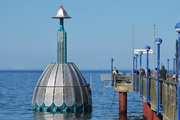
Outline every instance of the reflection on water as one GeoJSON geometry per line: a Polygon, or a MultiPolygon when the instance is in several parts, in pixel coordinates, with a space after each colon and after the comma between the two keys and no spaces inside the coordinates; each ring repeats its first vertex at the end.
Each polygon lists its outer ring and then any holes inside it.
{"type": "Polygon", "coordinates": [[[84,119],[88,120],[92,118],[91,114],[85,114],[77,115],[70,113],[72,114],[68,114],[56,113],[41,113],[33,112],[33,115],[36,120],[72,120],[76,119],[80,120],[84,120],[84,119]]]}
{"type": "MultiPolygon", "coordinates": [[[[143,120],[143,117],[141,116],[132,116],[128,115],[127,117],[127,114],[122,114],[120,113],[109,116],[110,115],[109,112],[105,111],[103,111],[105,112],[100,115],[104,117],[93,117],[92,114],[85,114],[77,115],[70,113],[70,114],[54,113],[47,113],[49,112],[43,113],[44,112],[40,113],[42,112],[36,113],[38,112],[32,112],[33,115],[35,120],[87,120],[93,119],[97,120],[95,119],[99,120],[100,119],[107,120],[111,119],[116,120],[143,120]]],[[[137,113],[135,114],[139,114],[141,113],[137,113]]]]}

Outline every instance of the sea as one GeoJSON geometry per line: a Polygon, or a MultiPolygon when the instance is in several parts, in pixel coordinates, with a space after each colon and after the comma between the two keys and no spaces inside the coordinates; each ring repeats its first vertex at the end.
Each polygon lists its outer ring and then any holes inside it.
{"type": "MultiPolygon", "coordinates": [[[[0,120],[120,120],[119,109],[119,99],[118,92],[113,91],[113,87],[105,88],[104,86],[104,82],[101,81],[101,75],[104,74],[110,74],[110,71],[104,70],[83,70],[81,71],[87,82],[88,84],[89,82],[89,76],[92,76],[92,93],[93,109],[92,113],[88,114],[75,115],[73,114],[50,113],[37,113],[32,111],[31,108],[32,98],[34,90],[39,78],[43,71],[39,70],[33,70],[29,71],[25,70],[10,71],[6,70],[7,71],[0,71],[0,120]]],[[[143,103],[142,98],[140,98],[138,94],[134,93],[128,93],[127,96],[127,119],[130,120],[142,120],[143,118],[143,103]]],[[[129,71],[123,70],[119,72],[131,72],[129,71]]],[[[106,82],[107,86],[110,82],[106,82]]]]}

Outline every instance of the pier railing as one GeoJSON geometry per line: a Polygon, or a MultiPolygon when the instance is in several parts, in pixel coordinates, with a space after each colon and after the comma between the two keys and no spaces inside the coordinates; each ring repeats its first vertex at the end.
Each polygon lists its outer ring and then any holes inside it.
{"type": "MultiPolygon", "coordinates": [[[[177,120],[177,83],[170,79],[168,80],[164,80],[160,79],[159,82],[159,95],[160,113],[164,116],[162,117],[171,120],[177,120]]],[[[157,80],[153,78],[149,77],[148,84],[148,92],[149,100],[148,100],[152,110],[155,111],[157,110],[157,80]]],[[[143,76],[141,79],[141,84],[140,86],[139,75],[137,81],[138,94],[140,89],[139,88],[141,87],[144,103],[146,100],[146,77],[143,76]]],[[[136,85],[136,81],[134,81],[134,85],[136,85]]]]}

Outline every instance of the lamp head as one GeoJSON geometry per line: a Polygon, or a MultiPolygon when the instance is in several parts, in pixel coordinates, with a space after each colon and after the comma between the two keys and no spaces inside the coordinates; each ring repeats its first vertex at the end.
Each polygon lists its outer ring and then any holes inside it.
{"type": "Polygon", "coordinates": [[[136,59],[138,56],[138,54],[137,54],[134,55],[136,59]]]}
{"type": "Polygon", "coordinates": [[[150,50],[150,46],[146,46],[145,48],[147,52],[148,51],[150,50]]]}
{"type": "Polygon", "coordinates": [[[159,45],[162,43],[162,39],[161,38],[157,38],[155,41],[156,44],[159,45]]]}
{"type": "Polygon", "coordinates": [[[177,23],[175,27],[176,30],[179,34],[180,32],[180,23],[177,23]]]}
{"type": "Polygon", "coordinates": [[[141,55],[144,53],[141,51],[140,50],[138,54],[141,55]]]}
{"type": "Polygon", "coordinates": [[[135,58],[135,54],[133,57],[133,61],[135,58]]]}

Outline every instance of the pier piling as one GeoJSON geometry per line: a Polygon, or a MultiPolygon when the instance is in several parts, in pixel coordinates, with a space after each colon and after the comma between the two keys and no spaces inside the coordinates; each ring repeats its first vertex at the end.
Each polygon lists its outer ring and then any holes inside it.
{"type": "Polygon", "coordinates": [[[160,113],[157,117],[156,112],[157,111],[153,111],[151,108],[150,104],[146,104],[146,102],[143,102],[143,115],[144,119],[149,120],[162,120],[162,116],[160,113]]]}
{"type": "Polygon", "coordinates": [[[120,120],[126,120],[127,118],[127,92],[119,92],[119,108],[120,120]]]}

